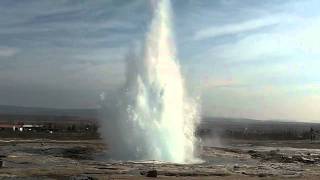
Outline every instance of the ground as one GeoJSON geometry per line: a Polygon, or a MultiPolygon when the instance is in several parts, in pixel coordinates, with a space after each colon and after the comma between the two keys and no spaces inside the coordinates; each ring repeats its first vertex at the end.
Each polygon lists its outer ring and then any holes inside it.
{"type": "Polygon", "coordinates": [[[222,144],[202,147],[201,157],[204,161],[203,163],[186,165],[165,163],[152,161],[148,162],[124,162],[105,160],[105,154],[107,151],[104,144],[99,140],[84,140],[74,141],[39,139],[28,140],[16,139],[2,139],[0,142],[0,154],[3,162],[3,166],[0,170],[0,178],[5,179],[115,179],[150,179],[140,174],[155,169],[159,175],[158,179],[223,179],[227,180],[234,179],[246,180],[265,179],[320,179],[320,142],[302,141],[251,141],[229,140],[221,140],[222,144]]]}

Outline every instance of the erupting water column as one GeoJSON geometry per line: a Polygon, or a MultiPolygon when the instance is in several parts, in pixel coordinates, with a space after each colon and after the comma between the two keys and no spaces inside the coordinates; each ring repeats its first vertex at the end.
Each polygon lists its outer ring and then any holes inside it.
{"type": "Polygon", "coordinates": [[[125,107],[126,118],[121,117],[117,123],[122,134],[118,136],[116,142],[110,144],[112,149],[112,146],[119,147],[113,152],[118,153],[121,151],[123,157],[127,155],[126,159],[152,160],[156,160],[180,163],[192,163],[195,159],[195,150],[194,145],[196,140],[194,134],[196,122],[198,118],[196,103],[186,95],[183,78],[181,72],[175,53],[175,47],[173,37],[171,30],[171,13],[169,0],[158,0],[154,11],[154,17],[148,34],[147,34],[143,58],[131,59],[130,63],[127,68],[127,83],[126,92],[121,107],[125,107]]]}

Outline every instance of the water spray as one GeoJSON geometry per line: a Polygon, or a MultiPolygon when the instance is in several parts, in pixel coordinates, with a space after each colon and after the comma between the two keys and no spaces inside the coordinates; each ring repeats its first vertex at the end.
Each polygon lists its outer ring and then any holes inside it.
{"type": "Polygon", "coordinates": [[[146,38],[142,57],[131,58],[127,67],[127,83],[119,98],[117,103],[112,103],[113,112],[119,114],[107,122],[104,129],[110,132],[103,132],[111,149],[111,156],[115,158],[135,160],[155,160],[179,163],[191,163],[195,161],[195,148],[196,138],[194,134],[198,118],[197,104],[187,94],[185,88],[185,84],[177,57],[172,30],[171,5],[169,0],[158,0],[154,9],[154,16],[148,33],[146,38]]]}

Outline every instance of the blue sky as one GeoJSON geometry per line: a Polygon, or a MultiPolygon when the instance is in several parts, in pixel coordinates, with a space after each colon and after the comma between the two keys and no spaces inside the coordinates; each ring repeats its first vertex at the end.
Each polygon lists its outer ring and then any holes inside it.
{"type": "MultiPolygon", "coordinates": [[[[201,95],[203,115],[210,116],[241,117],[263,119],[286,119],[306,121],[320,121],[320,75],[319,71],[320,61],[320,1],[314,0],[291,0],[286,1],[274,0],[267,1],[245,0],[173,0],[174,22],[178,56],[190,91],[201,95]]],[[[152,15],[149,0],[94,0],[90,1],[78,0],[1,0],[0,5],[0,104],[70,108],[81,108],[96,107],[99,100],[99,94],[104,91],[108,92],[119,88],[124,82],[125,61],[130,50],[137,43],[143,43],[152,15]]]]}

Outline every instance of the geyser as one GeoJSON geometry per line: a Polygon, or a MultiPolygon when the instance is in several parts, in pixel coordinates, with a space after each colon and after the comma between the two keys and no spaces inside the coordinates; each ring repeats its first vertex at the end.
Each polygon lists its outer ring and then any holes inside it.
{"type": "Polygon", "coordinates": [[[182,75],[178,61],[176,58],[175,47],[171,26],[171,6],[169,0],[158,0],[154,8],[154,16],[148,33],[145,41],[143,55],[139,57],[130,56],[127,66],[127,82],[125,88],[121,91],[119,96],[113,96],[116,100],[109,99],[105,101],[105,117],[109,117],[103,121],[102,133],[105,137],[110,149],[112,158],[126,160],[157,160],[178,163],[191,163],[195,161],[195,145],[196,139],[194,135],[195,128],[198,118],[197,107],[195,101],[187,96],[182,75]]]}

